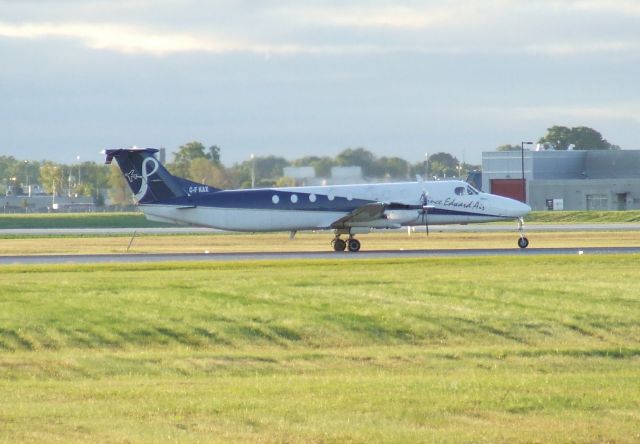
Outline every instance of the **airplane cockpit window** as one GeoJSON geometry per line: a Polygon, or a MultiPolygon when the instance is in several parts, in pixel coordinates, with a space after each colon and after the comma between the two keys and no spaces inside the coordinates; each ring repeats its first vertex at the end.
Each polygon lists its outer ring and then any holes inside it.
{"type": "Polygon", "coordinates": [[[454,191],[455,191],[455,194],[460,196],[464,195],[465,190],[464,187],[456,187],[454,191]]]}
{"type": "Polygon", "coordinates": [[[475,195],[479,194],[479,191],[474,188],[473,186],[469,185],[467,185],[467,194],[470,195],[475,195]]]}

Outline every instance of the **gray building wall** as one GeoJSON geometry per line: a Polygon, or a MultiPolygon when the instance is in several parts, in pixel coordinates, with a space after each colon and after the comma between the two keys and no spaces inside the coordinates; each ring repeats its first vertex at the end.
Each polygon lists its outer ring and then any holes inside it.
{"type": "Polygon", "coordinates": [[[563,210],[640,210],[640,178],[638,179],[595,179],[573,180],[549,180],[535,181],[530,184],[530,193],[528,202],[533,210],[547,210],[547,200],[554,199],[563,199],[563,210]]]}
{"type": "MultiPolygon", "coordinates": [[[[546,210],[548,199],[562,199],[564,210],[583,210],[598,209],[609,210],[640,209],[640,150],[621,150],[619,151],[524,151],[524,157],[527,203],[535,210],[546,210]]],[[[482,186],[484,191],[491,192],[491,179],[522,179],[522,154],[519,150],[511,152],[493,152],[483,153],[483,171],[482,186]]]]}

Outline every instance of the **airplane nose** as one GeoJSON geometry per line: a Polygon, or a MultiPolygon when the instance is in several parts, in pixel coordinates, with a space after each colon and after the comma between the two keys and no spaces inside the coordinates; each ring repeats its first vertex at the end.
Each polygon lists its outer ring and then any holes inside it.
{"type": "Polygon", "coordinates": [[[525,203],[511,198],[501,197],[500,201],[502,209],[502,213],[504,217],[515,218],[522,217],[531,212],[531,207],[525,203]]]}
{"type": "Polygon", "coordinates": [[[525,203],[518,201],[514,201],[514,207],[512,210],[514,216],[516,217],[520,217],[524,216],[530,212],[532,210],[530,206],[525,203]]]}

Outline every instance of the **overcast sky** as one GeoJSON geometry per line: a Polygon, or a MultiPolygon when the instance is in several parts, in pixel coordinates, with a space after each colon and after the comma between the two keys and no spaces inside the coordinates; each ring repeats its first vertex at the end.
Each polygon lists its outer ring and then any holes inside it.
{"type": "Polygon", "coordinates": [[[365,147],[379,156],[400,156],[412,161],[423,160],[426,152],[448,151],[466,162],[479,163],[482,151],[491,151],[501,144],[538,139],[551,125],[590,126],[600,131],[608,141],[627,149],[640,149],[640,0],[578,0],[306,1],[50,0],[0,0],[0,154],[26,159],[73,163],[76,159],[101,161],[100,149],[132,146],[165,146],[170,152],[192,139],[221,147],[223,163],[230,165],[255,155],[277,155],[292,159],[308,155],[334,155],[348,147],[365,147]]]}

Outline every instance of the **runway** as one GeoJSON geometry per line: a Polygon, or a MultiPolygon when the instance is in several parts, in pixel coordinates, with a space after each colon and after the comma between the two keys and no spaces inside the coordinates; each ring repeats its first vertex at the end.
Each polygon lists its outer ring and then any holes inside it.
{"type": "Polygon", "coordinates": [[[127,254],[64,255],[0,256],[0,265],[21,264],[76,264],[101,263],[185,262],[189,261],[210,262],[262,261],[277,260],[333,260],[348,261],[370,259],[435,258],[452,257],[479,257],[498,256],[529,257],[544,255],[573,255],[577,256],[610,254],[619,255],[640,254],[640,247],[603,247],[581,248],[536,248],[520,249],[516,248],[494,249],[411,250],[392,250],[362,251],[355,253],[329,251],[325,252],[261,252],[239,253],[205,253],[139,254],[135,253],[127,254]]]}
{"type": "MultiPolygon", "coordinates": [[[[78,235],[88,236],[115,235],[129,236],[133,233],[142,234],[167,235],[194,234],[212,234],[231,233],[226,231],[209,228],[176,226],[177,227],[145,228],[84,228],[80,229],[58,228],[36,229],[6,229],[0,230],[0,235],[23,236],[45,236],[78,235]]],[[[567,224],[533,223],[525,225],[525,232],[551,232],[555,231],[564,232],[632,231],[640,231],[640,223],[609,223],[567,224]]],[[[489,223],[485,224],[459,225],[431,225],[429,228],[432,233],[441,232],[445,233],[450,232],[465,232],[472,233],[481,232],[485,233],[494,232],[517,232],[516,225],[509,223],[489,223]]],[[[425,232],[425,227],[419,226],[414,229],[418,232],[425,232]]],[[[406,227],[395,231],[406,231],[406,227]]]]}

